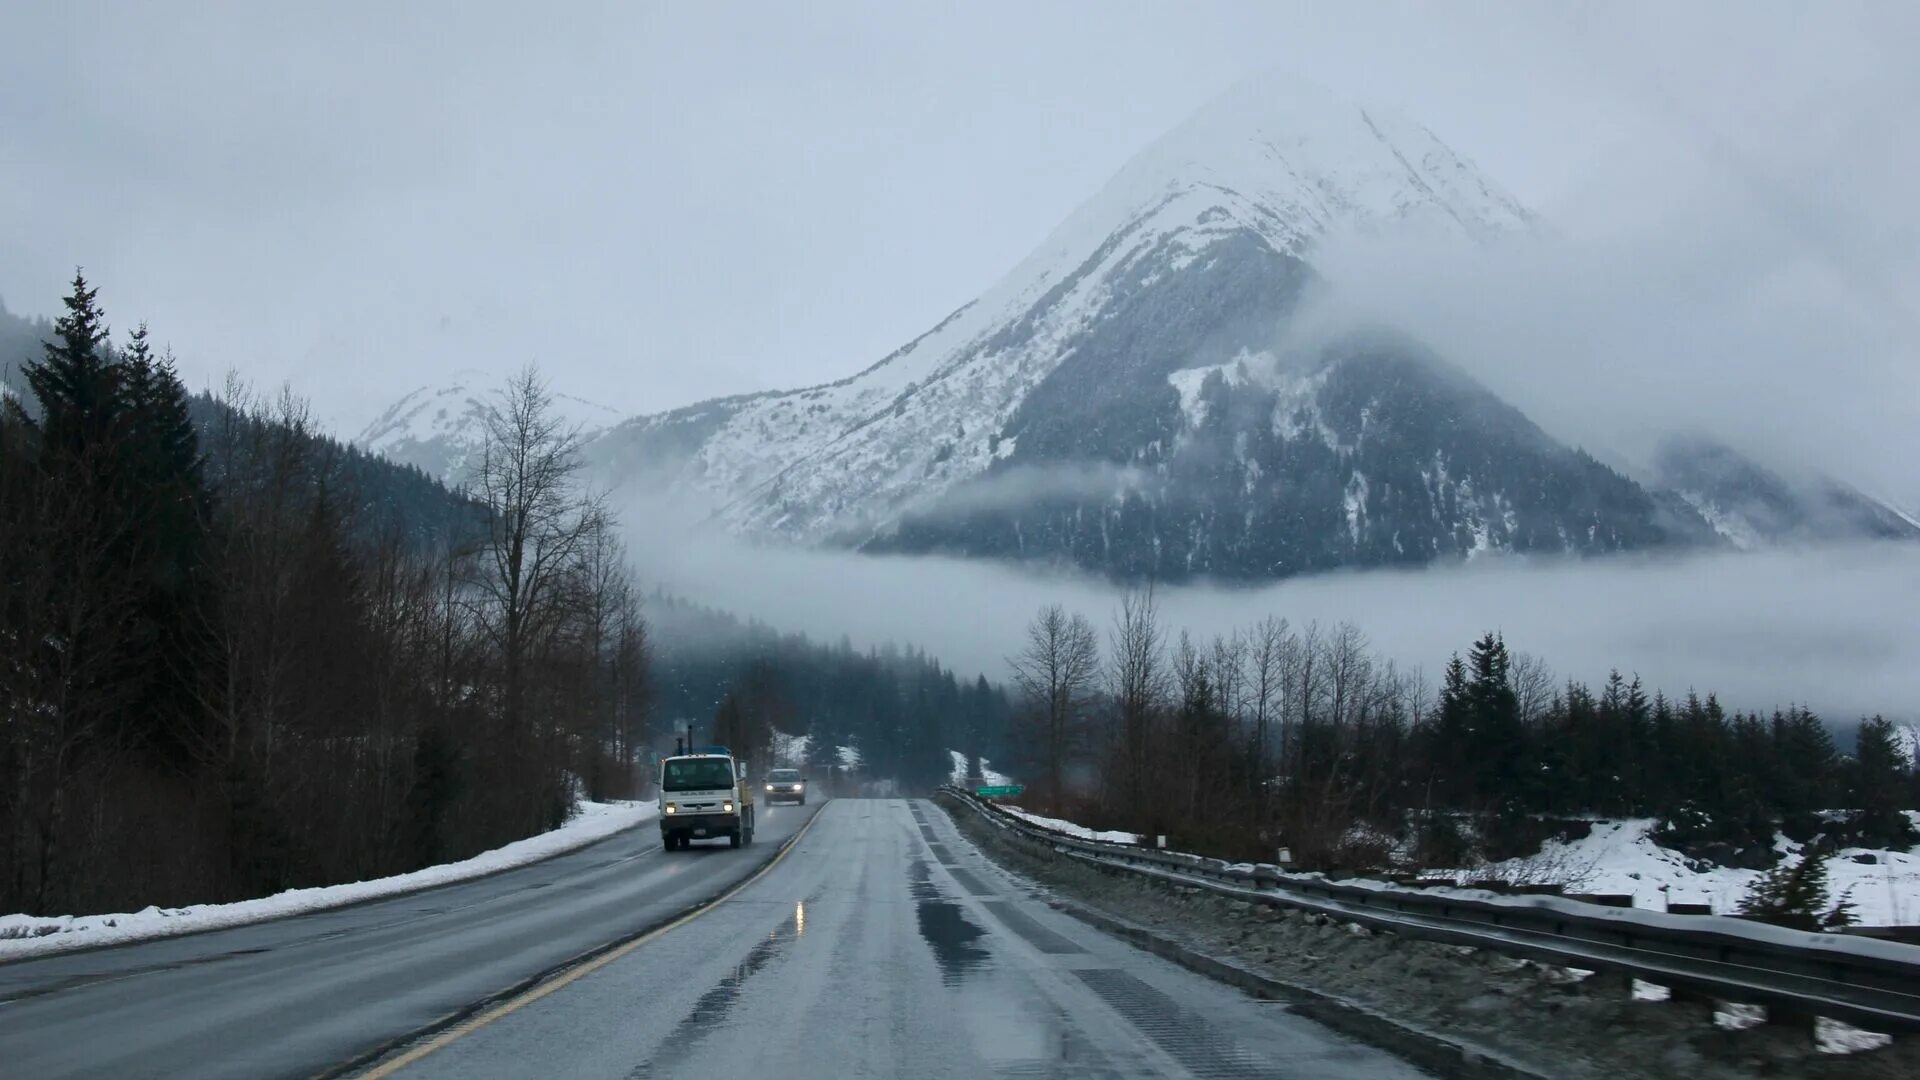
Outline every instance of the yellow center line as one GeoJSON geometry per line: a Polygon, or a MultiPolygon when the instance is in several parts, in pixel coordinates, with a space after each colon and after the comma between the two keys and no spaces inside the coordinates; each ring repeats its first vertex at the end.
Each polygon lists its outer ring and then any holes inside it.
{"type": "Polygon", "coordinates": [[[636,949],[706,913],[750,886],[772,870],[794,849],[819,816],[817,811],[772,860],[751,875],[720,895],[671,921],[541,983],[446,1030],[400,1055],[379,1064],[360,1074],[360,1080],[381,1080],[487,1025],[526,1006],[627,955],[636,949]]]}

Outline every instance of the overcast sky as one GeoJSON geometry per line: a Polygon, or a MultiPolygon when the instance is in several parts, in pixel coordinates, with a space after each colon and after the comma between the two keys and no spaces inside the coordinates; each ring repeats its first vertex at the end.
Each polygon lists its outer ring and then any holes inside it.
{"type": "MultiPolygon", "coordinates": [[[[1691,351],[1722,348],[1717,328],[1688,335],[1685,296],[1732,258],[1747,266],[1785,252],[1817,281],[1808,289],[1847,308],[1877,365],[1840,398],[1884,406],[1867,428],[1912,426],[1916,280],[1916,84],[1905,45],[1920,38],[1914,5],[1480,4],[1217,3],[715,4],[331,3],[294,17],[282,5],[10,4],[0,48],[0,296],[13,311],[51,312],[74,265],[85,264],[118,327],[144,317],[201,386],[233,367],[263,386],[288,380],[348,435],[397,395],[466,367],[501,373],[535,359],[562,390],[643,412],[712,395],[821,381],[863,368],[989,285],[1139,148],[1242,75],[1275,67],[1412,114],[1604,262],[1613,282],[1636,276],[1640,248],[1708,219],[1708,246],[1607,303],[1616,309],[1671,283],[1662,314],[1691,351]]],[[[1780,363],[1852,377],[1808,332],[1777,348],[1780,363]]],[[[1506,357],[1493,364],[1523,385],[1495,387],[1542,408],[1538,358],[1506,357]]],[[[1715,298],[1714,328],[1768,306],[1744,283],[1715,298]]],[[[1693,394],[1737,365],[1716,356],[1684,389],[1693,394]]]]}

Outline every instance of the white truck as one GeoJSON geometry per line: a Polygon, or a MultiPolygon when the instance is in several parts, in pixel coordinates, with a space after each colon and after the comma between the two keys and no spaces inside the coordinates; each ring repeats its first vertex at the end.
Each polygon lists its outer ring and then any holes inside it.
{"type": "Polygon", "coordinates": [[[746,782],[746,767],[722,747],[705,747],[695,752],[662,758],[659,788],[659,821],[663,843],[666,850],[686,849],[693,841],[726,837],[734,848],[753,842],[754,808],[752,787],[746,782]]]}

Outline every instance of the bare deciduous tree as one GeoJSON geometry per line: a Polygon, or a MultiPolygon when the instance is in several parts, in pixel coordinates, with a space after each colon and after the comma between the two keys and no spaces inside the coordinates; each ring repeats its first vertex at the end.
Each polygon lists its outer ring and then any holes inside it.
{"type": "Polygon", "coordinates": [[[1510,671],[1510,681],[1516,698],[1518,715],[1522,723],[1530,727],[1536,724],[1545,713],[1556,692],[1555,680],[1552,671],[1539,656],[1521,651],[1515,653],[1510,671]]]}
{"type": "Polygon", "coordinates": [[[1264,824],[1272,780],[1270,727],[1276,714],[1282,708],[1283,676],[1294,641],[1287,620],[1269,616],[1253,627],[1247,638],[1247,697],[1251,734],[1251,770],[1260,819],[1264,824]]]}
{"type": "Polygon", "coordinates": [[[1118,721],[1122,772],[1121,789],[1134,807],[1145,807],[1150,792],[1153,727],[1158,713],[1163,709],[1168,691],[1168,677],[1164,662],[1164,631],[1159,624],[1153,590],[1149,589],[1124,595],[1111,632],[1107,680],[1118,721]]]}
{"type": "Polygon", "coordinates": [[[1043,607],[1028,625],[1026,646],[1008,661],[1025,702],[1025,717],[1035,734],[1031,744],[1046,778],[1046,798],[1057,811],[1065,792],[1065,775],[1070,759],[1082,749],[1086,723],[1085,706],[1099,674],[1098,640],[1092,624],[1082,614],[1069,614],[1058,604],[1043,607]]]}

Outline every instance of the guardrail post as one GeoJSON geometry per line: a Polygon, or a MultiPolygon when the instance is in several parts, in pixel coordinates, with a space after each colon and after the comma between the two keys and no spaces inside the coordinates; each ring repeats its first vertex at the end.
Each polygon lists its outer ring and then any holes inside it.
{"type": "Polygon", "coordinates": [[[1686,1003],[1703,1005],[1711,1009],[1717,1007],[1721,1001],[1714,995],[1679,986],[1665,986],[1669,994],[1668,1001],[1675,1003],[1686,1003]]]}
{"type": "Polygon", "coordinates": [[[1803,1032],[1810,1041],[1814,1036],[1817,1017],[1813,1013],[1773,1004],[1764,1005],[1765,1017],[1764,1022],[1768,1027],[1785,1028],[1803,1032]]]}
{"type": "Polygon", "coordinates": [[[1602,969],[1594,970],[1593,974],[1581,981],[1580,985],[1589,992],[1606,994],[1612,996],[1630,996],[1633,991],[1633,978],[1625,973],[1615,970],[1602,969]]]}

